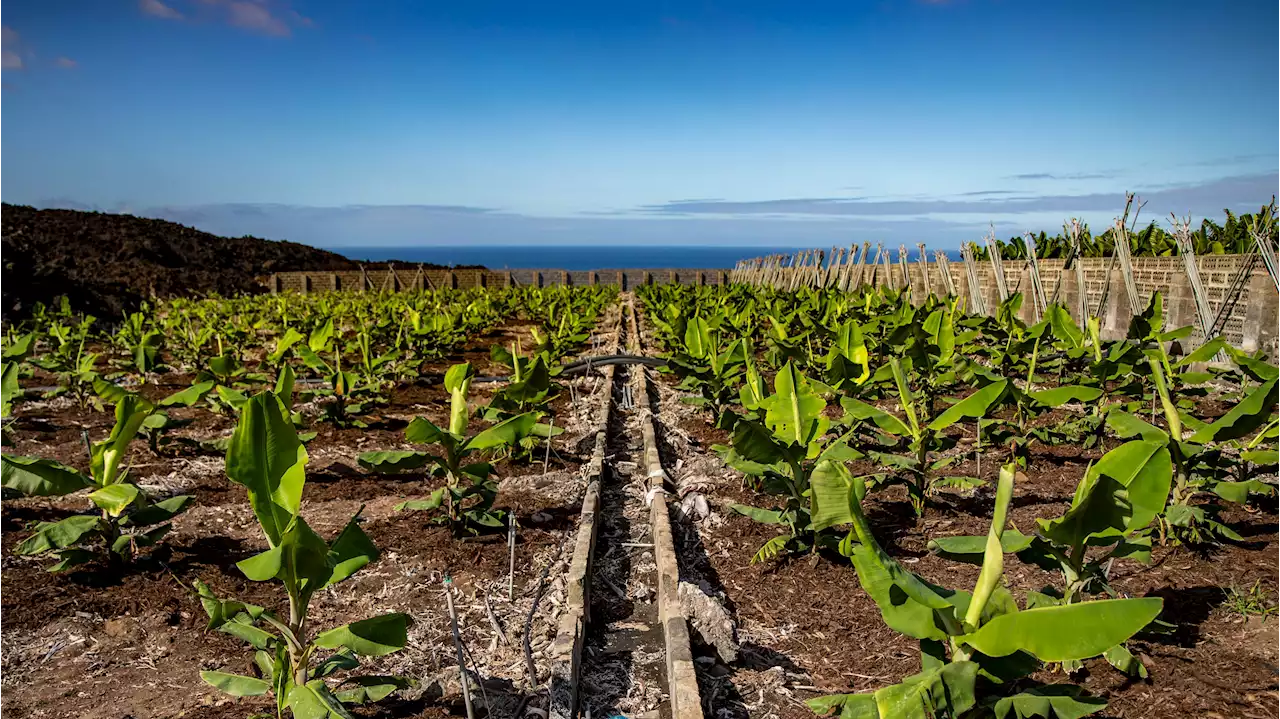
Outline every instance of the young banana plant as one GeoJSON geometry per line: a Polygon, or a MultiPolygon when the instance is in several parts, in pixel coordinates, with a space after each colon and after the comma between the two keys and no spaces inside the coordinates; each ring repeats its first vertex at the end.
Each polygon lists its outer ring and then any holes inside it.
{"type": "Polygon", "coordinates": [[[389,676],[354,676],[329,684],[341,672],[358,668],[361,656],[384,656],[406,647],[410,616],[394,612],[316,632],[309,621],[310,602],[317,592],[345,580],[378,557],[378,550],[359,526],[359,510],[334,539],[326,541],[311,529],[300,513],[307,454],[277,395],[266,391],[247,401],[227,454],[227,478],[244,487],[269,549],[236,564],[245,577],[256,582],[279,581],[287,597],[288,616],[258,606],[216,596],[203,582],[195,582],[199,598],[210,620],[208,627],[237,637],[254,648],[254,676],[218,671],[200,671],[203,681],[232,696],[257,696],[274,693],[278,717],[288,711],[298,719],[322,719],[350,717],[344,705],[378,700],[409,684],[404,678],[389,676]]]}
{"type": "Polygon", "coordinates": [[[90,445],[91,470],[88,475],[49,459],[3,455],[3,487],[30,496],[61,496],[84,489],[92,489],[88,496],[97,513],[75,515],[56,522],[40,522],[33,533],[14,550],[20,555],[53,557],[58,560],[48,571],[56,572],[89,562],[100,555],[112,562],[131,561],[140,549],[156,544],[170,529],[170,520],[187,509],[194,497],[182,494],[154,503],[141,488],[129,481],[127,469],[122,466],[131,443],[154,407],[139,395],[121,393],[115,408],[116,423],[107,439],[90,445]]]}
{"type": "Polygon", "coordinates": [[[759,402],[763,417],[738,419],[734,428],[731,447],[717,447],[728,465],[755,479],[759,488],[783,498],[783,506],[766,509],[737,504],[730,505],[731,509],[756,521],[788,527],[788,533],[769,540],[753,557],[753,562],[768,560],[784,552],[814,551],[824,538],[817,533],[826,528],[820,521],[817,504],[823,485],[830,480],[829,474],[816,470],[824,461],[843,462],[863,456],[847,445],[848,436],[829,437],[830,420],[823,414],[827,404],[813,389],[808,379],[789,362],[775,376],[773,393],[759,402]]]}
{"type": "Polygon", "coordinates": [[[1025,679],[1045,663],[1076,662],[1100,655],[1133,636],[1153,621],[1163,608],[1160,598],[1116,599],[1064,605],[1037,606],[1029,600],[1022,610],[1003,584],[1004,537],[1016,468],[1009,463],[1000,472],[992,523],[984,544],[982,567],[972,592],[939,587],[908,571],[879,546],[860,505],[866,486],[840,466],[832,468],[845,481],[847,501],[831,521],[854,526],[840,548],[853,562],[862,588],[875,600],[888,627],[920,641],[922,672],[872,692],[827,696],[807,701],[810,708],[820,715],[837,714],[844,719],[914,719],[927,716],[958,717],[975,710],[998,717],[1081,717],[1102,710],[1106,702],[1070,685],[1042,685],[1025,679]]]}
{"type": "MultiPolygon", "coordinates": [[[[488,422],[498,422],[511,417],[531,412],[540,420],[550,413],[549,405],[559,387],[551,382],[553,373],[559,373],[559,367],[551,368],[546,353],[538,353],[530,357],[523,357],[520,352],[520,345],[517,340],[509,351],[497,345],[491,347],[491,359],[511,369],[511,381],[496,392],[481,415],[488,422]]],[[[522,438],[512,449],[528,459],[539,444],[563,433],[564,429],[539,421],[528,436],[522,438]]]]}
{"type": "Polygon", "coordinates": [[[357,460],[367,470],[383,473],[411,471],[429,467],[431,476],[445,479],[445,485],[433,491],[428,499],[408,501],[397,507],[403,509],[428,511],[435,514],[434,521],[447,524],[456,534],[490,532],[503,526],[503,513],[492,508],[497,492],[497,484],[492,478],[493,466],[475,456],[484,452],[514,446],[533,432],[537,423],[538,413],[530,412],[505,419],[476,434],[468,435],[469,414],[468,395],[474,372],[469,362],[452,366],[446,373],[444,383],[451,396],[450,422],[446,430],[421,417],[415,418],[404,433],[409,442],[437,446],[440,452],[391,450],[363,453],[357,460]]]}
{"type": "Polygon", "coordinates": [[[330,401],[324,405],[321,419],[342,426],[365,427],[366,423],[359,418],[371,409],[372,405],[385,401],[370,383],[361,383],[361,376],[355,372],[342,369],[343,353],[334,328],[333,318],[331,317],[312,332],[307,344],[298,344],[294,349],[308,368],[327,378],[330,387],[313,393],[331,397],[330,401]],[[332,365],[321,358],[321,354],[332,352],[332,365]]]}
{"type": "MultiPolygon", "coordinates": [[[[1147,528],[1164,510],[1172,479],[1172,462],[1169,449],[1159,442],[1133,440],[1113,449],[1089,467],[1076,489],[1070,509],[1058,518],[1038,519],[1038,531],[1028,536],[1015,529],[1006,530],[1001,538],[1004,553],[1015,553],[1021,560],[1049,571],[1060,571],[1064,586],[1028,594],[1028,602],[1041,606],[1079,603],[1098,593],[1115,594],[1109,583],[1110,566],[1117,559],[1132,559],[1144,564],[1150,562],[1151,539],[1147,528]]],[[[982,536],[951,536],[930,540],[929,548],[945,558],[981,565],[986,543],[982,536]]],[[[1106,650],[1104,657],[1124,673],[1145,678],[1147,668],[1121,644],[1106,650]]]]}
{"type": "Polygon", "coordinates": [[[267,382],[268,378],[263,374],[249,371],[242,360],[238,351],[224,348],[221,337],[217,338],[218,354],[209,359],[195,377],[192,385],[160,400],[159,405],[163,407],[174,406],[191,407],[204,399],[215,412],[227,410],[238,411],[248,399],[243,390],[267,382]]]}
{"type": "Polygon", "coordinates": [[[904,484],[916,516],[923,516],[928,497],[942,486],[979,486],[981,478],[965,476],[938,476],[937,472],[955,461],[956,456],[934,459],[934,455],[956,446],[956,438],[946,435],[944,431],[967,418],[984,418],[992,407],[1005,396],[1009,383],[1002,379],[984,386],[942,411],[938,411],[932,377],[920,376],[920,391],[912,391],[908,373],[910,368],[894,356],[889,362],[900,405],[907,421],[863,401],[847,397],[841,400],[847,418],[854,421],[869,421],[890,440],[867,452],[883,464],[898,471],[871,476],[883,485],[904,484]]]}
{"type": "Polygon", "coordinates": [[[731,423],[726,425],[723,420],[733,417],[724,411],[730,402],[737,397],[737,383],[741,376],[745,359],[743,341],[735,339],[724,345],[718,326],[714,328],[703,316],[695,316],[686,321],[683,343],[668,359],[668,367],[681,379],[679,389],[698,392],[700,396],[685,396],[682,401],[706,408],[710,412],[713,426],[731,430],[731,423]]]}
{"type": "Polygon", "coordinates": [[[55,374],[58,386],[44,396],[53,397],[70,394],[81,408],[87,407],[90,401],[97,402],[93,389],[94,382],[102,378],[96,367],[99,354],[85,350],[92,327],[96,319],[92,316],[85,316],[73,325],[64,323],[59,319],[55,319],[48,325],[46,334],[52,342],[52,351],[30,359],[30,364],[55,374]]]}
{"type": "Polygon", "coordinates": [[[1162,429],[1130,413],[1115,410],[1108,414],[1107,424],[1121,438],[1137,437],[1167,446],[1174,469],[1174,479],[1171,496],[1159,524],[1162,544],[1170,540],[1191,544],[1215,543],[1221,538],[1243,542],[1239,534],[1218,520],[1216,499],[1244,502],[1250,493],[1274,493],[1274,488],[1255,479],[1236,482],[1221,480],[1204,461],[1212,456],[1205,452],[1206,445],[1242,439],[1269,424],[1277,401],[1277,385],[1280,380],[1274,378],[1252,388],[1245,397],[1225,414],[1211,422],[1203,422],[1179,409],[1165,379],[1165,367],[1159,356],[1147,356],[1150,375],[1168,429],[1162,429]]]}
{"type": "Polygon", "coordinates": [[[851,394],[852,390],[866,383],[871,377],[869,366],[869,352],[859,322],[855,319],[850,319],[839,327],[825,360],[825,373],[824,378],[827,384],[836,390],[851,394]]]}
{"type": "MultiPolygon", "coordinates": [[[[0,419],[9,419],[13,404],[22,398],[23,392],[19,381],[24,371],[24,365],[35,350],[37,333],[32,331],[19,336],[6,343],[0,355],[0,419]]],[[[0,439],[8,446],[7,422],[0,432],[0,439]]]]}

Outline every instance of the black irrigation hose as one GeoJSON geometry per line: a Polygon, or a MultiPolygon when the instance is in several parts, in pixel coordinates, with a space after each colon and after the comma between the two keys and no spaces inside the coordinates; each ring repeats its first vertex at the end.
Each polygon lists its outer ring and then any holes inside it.
{"type": "MultiPolygon", "coordinates": [[[[665,367],[667,363],[666,359],[645,356],[625,354],[619,354],[585,358],[561,365],[561,375],[580,374],[596,367],[611,365],[627,365],[638,364],[655,367],[665,367]]],[[[505,382],[511,379],[507,376],[486,376],[472,378],[472,384],[482,383],[505,382]]]]}

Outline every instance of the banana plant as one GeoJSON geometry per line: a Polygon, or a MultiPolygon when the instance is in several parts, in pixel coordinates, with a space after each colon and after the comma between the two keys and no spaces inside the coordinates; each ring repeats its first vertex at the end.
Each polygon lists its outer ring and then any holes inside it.
{"type": "Polygon", "coordinates": [[[148,324],[148,309],[144,302],[143,311],[131,313],[115,335],[113,339],[126,353],[129,359],[124,363],[137,371],[145,382],[149,374],[160,366],[160,356],[163,334],[153,325],[148,324]]]}
{"type": "Polygon", "coordinates": [[[1148,356],[1148,363],[1151,379],[1162,410],[1166,428],[1162,429],[1129,412],[1115,411],[1108,414],[1107,425],[1121,438],[1137,437],[1167,446],[1174,468],[1174,480],[1169,502],[1159,522],[1161,542],[1173,541],[1195,545],[1216,543],[1223,538],[1235,541],[1244,541],[1241,536],[1217,518],[1219,507],[1215,499],[1242,502],[1252,493],[1272,494],[1274,488],[1255,479],[1239,482],[1218,480],[1214,473],[1204,465],[1206,445],[1241,439],[1268,425],[1277,402],[1277,385],[1280,379],[1273,379],[1256,386],[1226,414],[1212,422],[1203,422],[1178,408],[1166,382],[1164,364],[1159,356],[1148,356]]]}
{"type": "MultiPolygon", "coordinates": [[[[533,413],[540,420],[550,414],[550,404],[558,388],[552,381],[553,372],[558,373],[560,367],[550,368],[546,353],[537,353],[530,357],[521,357],[520,344],[516,340],[509,351],[497,345],[491,347],[491,358],[496,362],[511,369],[510,381],[495,393],[480,415],[488,422],[497,422],[526,413],[533,413]]],[[[530,434],[522,438],[511,449],[528,459],[539,444],[564,433],[563,429],[538,420],[530,434]]]]}
{"type": "Polygon", "coordinates": [[[755,479],[757,489],[783,497],[783,506],[767,509],[738,504],[731,504],[729,508],[758,522],[785,526],[789,531],[766,542],[753,557],[752,562],[766,561],[786,552],[814,551],[826,539],[818,533],[825,528],[818,519],[817,498],[830,477],[816,469],[826,460],[843,462],[859,458],[861,454],[847,445],[848,435],[829,437],[830,420],[825,416],[826,402],[814,391],[809,380],[789,362],[774,377],[774,392],[758,402],[764,416],[738,419],[734,425],[731,447],[716,447],[728,465],[755,479]]]}
{"type": "Polygon", "coordinates": [[[309,620],[310,603],[316,593],[342,582],[378,558],[378,549],[360,527],[358,510],[338,535],[328,542],[311,529],[300,512],[308,455],[276,394],[265,391],[247,401],[227,453],[226,470],[229,480],[244,487],[269,549],[237,563],[237,568],[252,582],[279,582],[287,596],[288,616],[266,608],[216,596],[204,582],[194,582],[200,601],[209,617],[208,628],[230,634],[249,644],[254,651],[253,676],[220,671],[200,671],[201,680],[233,697],[274,694],[277,717],[289,712],[298,719],[339,719],[351,716],[344,705],[377,701],[410,684],[402,677],[357,675],[338,680],[338,673],[359,668],[361,656],[379,657],[404,649],[411,618],[404,613],[389,613],[316,632],[309,620]]]}
{"type": "Polygon", "coordinates": [[[356,332],[349,349],[354,348],[359,358],[360,368],[366,381],[372,389],[380,389],[390,382],[390,378],[387,373],[399,359],[402,353],[400,349],[393,348],[381,354],[376,353],[373,339],[374,329],[370,327],[368,323],[363,321],[356,332]]]}
{"type": "MultiPolygon", "coordinates": [[[[12,341],[7,341],[0,355],[0,419],[9,419],[14,403],[22,398],[23,391],[20,385],[20,378],[23,374],[24,365],[35,350],[37,337],[37,333],[33,331],[14,337],[12,341]]],[[[7,422],[0,437],[8,446],[7,422]]]]}
{"type": "MultiPolygon", "coordinates": [[[[0,362],[0,419],[7,420],[10,416],[13,404],[22,397],[22,390],[19,383],[20,367],[19,362],[0,362]]],[[[6,421],[3,435],[7,446],[8,438],[7,429],[8,425],[6,421]]]]}
{"type": "MultiPolygon", "coordinates": [[[[1063,586],[1027,595],[1037,606],[1079,603],[1094,594],[1116,595],[1109,583],[1109,570],[1116,559],[1131,559],[1145,564],[1150,562],[1151,540],[1147,527],[1164,511],[1172,480],[1172,461],[1168,447],[1158,442],[1133,440],[1110,451],[1088,469],[1076,489],[1069,509],[1060,517],[1038,520],[1037,532],[1027,536],[1015,529],[1006,530],[1001,537],[1003,552],[1016,554],[1020,560],[1063,575],[1063,586]]],[[[986,539],[976,536],[937,537],[929,542],[929,548],[945,558],[981,565],[986,539]]],[[[1120,644],[1107,649],[1103,656],[1120,670],[1135,677],[1146,678],[1146,667],[1120,644]]],[[[1069,663],[1068,669],[1079,668],[1069,663]]]]}
{"type": "Polygon", "coordinates": [[[338,342],[332,316],[312,332],[306,344],[296,345],[295,350],[308,368],[327,378],[329,387],[311,392],[307,396],[327,396],[331,398],[322,408],[321,421],[328,421],[340,426],[367,427],[366,423],[360,418],[376,405],[385,402],[370,378],[362,376],[355,371],[343,369],[343,354],[338,342]],[[321,354],[332,352],[333,360],[330,364],[321,358],[321,354]]]}
{"type": "Polygon", "coordinates": [[[894,356],[888,362],[896,388],[899,404],[906,417],[906,422],[893,414],[857,399],[846,397],[841,400],[847,418],[856,423],[871,422],[887,440],[878,442],[866,453],[894,471],[867,476],[883,486],[902,484],[906,486],[911,504],[917,516],[923,516],[928,498],[940,487],[973,487],[981,484],[981,478],[966,476],[939,476],[938,472],[956,461],[958,455],[945,456],[939,459],[933,457],[955,446],[958,439],[943,432],[967,418],[984,418],[992,407],[1006,395],[1009,382],[1002,379],[984,386],[944,410],[938,406],[936,387],[938,376],[927,373],[917,375],[917,390],[913,390],[908,379],[909,366],[894,356]]]}
{"type": "MultiPolygon", "coordinates": [[[[1013,460],[1021,467],[1027,467],[1031,447],[1036,441],[1051,445],[1065,443],[1071,435],[1072,426],[1036,426],[1033,422],[1051,411],[1076,401],[1088,408],[1104,394],[1104,389],[1095,386],[1060,383],[1056,386],[1037,389],[1037,370],[1041,339],[1037,337],[1032,348],[1023,384],[1008,382],[1004,402],[1013,406],[1013,416],[1008,419],[987,419],[979,421],[979,434],[990,439],[993,443],[1008,446],[1013,460]]],[[[1087,423],[1075,428],[1076,432],[1085,433],[1102,424],[1100,418],[1094,423],[1087,423]]],[[[1059,316],[1056,320],[1060,327],[1064,320],[1059,316]]],[[[1054,322],[1049,316],[1044,322],[1054,322]]],[[[1098,416],[1097,411],[1087,416],[1098,416]]]]}
{"type": "Polygon", "coordinates": [[[725,421],[735,415],[725,413],[725,409],[738,394],[738,382],[743,371],[744,358],[744,344],[736,339],[724,343],[719,327],[720,318],[715,319],[715,326],[702,316],[695,316],[686,320],[683,341],[668,357],[668,368],[680,378],[679,390],[699,392],[698,396],[685,395],[681,401],[705,408],[710,412],[712,425],[724,429],[731,429],[731,423],[726,426],[725,421]]]}
{"type": "Polygon", "coordinates": [[[852,394],[852,390],[866,383],[871,377],[869,366],[869,351],[859,323],[856,319],[849,319],[839,327],[825,359],[824,381],[834,389],[852,394]]]}
{"type": "Polygon", "coordinates": [[[196,375],[191,385],[160,400],[158,404],[162,407],[178,406],[191,407],[204,400],[213,411],[221,413],[227,410],[239,411],[248,400],[245,390],[267,382],[268,378],[263,374],[249,371],[237,351],[223,347],[222,340],[218,338],[218,354],[208,359],[204,366],[196,375]]]}
{"type": "Polygon", "coordinates": [[[156,544],[171,529],[170,520],[187,509],[194,497],[180,494],[154,503],[142,489],[128,480],[128,470],[122,466],[131,442],[154,407],[139,395],[124,393],[115,405],[115,425],[106,440],[90,445],[90,472],[85,474],[52,460],[8,455],[3,455],[3,488],[29,496],[60,496],[91,488],[88,498],[96,508],[96,513],[74,515],[56,522],[40,522],[32,535],[19,544],[14,553],[29,556],[48,556],[58,559],[48,571],[59,572],[103,556],[113,563],[131,561],[140,549],[156,544]]]}
{"type": "Polygon", "coordinates": [[[536,412],[530,412],[505,419],[477,433],[468,435],[469,416],[468,395],[474,372],[469,362],[452,366],[445,374],[444,384],[451,397],[449,428],[444,429],[421,417],[415,418],[405,430],[406,439],[416,444],[436,445],[440,452],[388,450],[363,453],[358,458],[359,465],[370,471],[385,473],[412,471],[430,467],[429,474],[445,480],[445,485],[437,489],[425,500],[411,500],[398,505],[398,509],[427,511],[433,513],[433,521],[447,524],[456,535],[496,530],[503,527],[504,512],[492,509],[497,493],[497,483],[492,479],[493,466],[475,455],[514,446],[534,431],[538,417],[536,412]]]}
{"type": "Polygon", "coordinates": [[[81,408],[87,407],[90,401],[97,402],[93,389],[94,382],[103,376],[96,370],[98,354],[86,351],[86,345],[96,319],[90,315],[86,315],[73,325],[62,322],[60,318],[52,321],[46,328],[45,334],[52,342],[52,351],[30,359],[30,364],[55,374],[58,387],[46,393],[45,397],[55,397],[70,394],[81,408]]]}
{"type": "Polygon", "coordinates": [[[846,482],[846,503],[835,522],[853,525],[840,550],[853,561],[862,588],[874,599],[888,627],[921,642],[921,672],[872,692],[826,696],[806,702],[819,715],[837,714],[844,719],[913,719],[936,716],[960,717],[971,711],[1003,717],[1082,717],[1104,709],[1106,702],[1070,684],[1043,685],[1026,679],[1046,663],[1076,662],[1100,655],[1134,635],[1156,619],[1163,606],[1160,598],[1114,599],[1063,605],[1037,606],[1031,601],[1022,609],[1003,584],[1004,537],[1016,468],[1011,463],[1001,469],[992,522],[984,545],[982,567],[972,592],[940,587],[907,570],[880,547],[860,506],[866,485],[838,464],[834,469],[846,482]]]}

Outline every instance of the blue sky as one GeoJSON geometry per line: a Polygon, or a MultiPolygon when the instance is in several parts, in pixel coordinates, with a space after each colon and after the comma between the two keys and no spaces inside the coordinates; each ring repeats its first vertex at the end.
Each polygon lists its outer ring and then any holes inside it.
{"type": "Polygon", "coordinates": [[[1122,208],[1125,189],[1147,198],[1146,218],[1255,209],[1276,192],[1278,144],[1276,2],[1036,2],[1008,0],[781,2],[329,2],[294,0],[15,0],[5,3],[0,190],[5,202],[124,211],[172,219],[224,234],[253,234],[326,246],[536,242],[815,245],[871,240],[953,247],[995,225],[1000,236],[1057,227],[1077,215],[1100,229],[1122,208]]]}

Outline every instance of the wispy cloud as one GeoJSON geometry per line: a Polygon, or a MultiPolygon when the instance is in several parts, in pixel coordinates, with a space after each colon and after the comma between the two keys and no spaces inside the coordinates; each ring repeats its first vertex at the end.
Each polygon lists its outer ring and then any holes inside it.
{"type": "Polygon", "coordinates": [[[196,19],[208,19],[212,22],[224,23],[245,31],[272,37],[288,37],[293,35],[293,27],[308,28],[315,27],[315,21],[294,10],[287,0],[196,0],[207,9],[196,14],[196,19]]]}
{"type": "Polygon", "coordinates": [[[965,197],[1000,196],[1005,195],[1010,195],[1023,194],[1018,191],[1010,190],[982,190],[980,191],[975,191],[960,193],[956,196],[965,197]]]}
{"type": "Polygon", "coordinates": [[[184,19],[184,15],[172,7],[159,0],[139,0],[139,8],[143,13],[151,16],[169,20],[180,20],[184,19]]]}
{"type": "MultiPolygon", "coordinates": [[[[675,216],[687,215],[758,216],[774,215],[873,216],[888,217],[903,216],[973,214],[989,216],[1053,212],[1067,214],[1119,210],[1123,205],[1123,192],[1079,194],[1041,194],[1010,197],[1002,193],[984,197],[971,194],[972,199],[942,199],[884,200],[854,197],[800,198],[747,201],[675,201],[641,206],[635,209],[641,214],[675,216]]],[[[1224,207],[1259,204],[1276,191],[1280,176],[1270,173],[1226,177],[1201,183],[1162,188],[1140,193],[1160,215],[1170,212],[1217,213],[1224,207]]]]}
{"type": "Polygon", "coordinates": [[[22,57],[22,42],[18,32],[7,26],[1,26],[0,31],[0,66],[4,70],[23,70],[24,64],[22,57]]]}
{"type": "Polygon", "coordinates": [[[1182,163],[1181,166],[1188,167],[1218,167],[1230,165],[1237,165],[1268,157],[1274,158],[1274,155],[1269,155],[1262,153],[1251,153],[1227,156],[1198,161],[1182,163]]]}
{"type": "Polygon", "coordinates": [[[230,24],[240,28],[270,36],[289,36],[291,31],[288,25],[281,19],[273,15],[271,11],[263,5],[255,2],[232,2],[227,5],[230,24]]]}
{"type": "Polygon", "coordinates": [[[54,60],[54,64],[56,67],[64,69],[74,69],[78,67],[78,62],[70,58],[64,56],[60,56],[54,60]]]}
{"type": "Polygon", "coordinates": [[[1111,179],[1116,177],[1119,173],[1112,171],[1105,172],[1083,173],[1073,173],[1059,174],[1044,172],[1018,174],[1006,177],[1005,179],[1027,181],[1054,180],[1079,180],[1102,179],[1111,179]]]}

